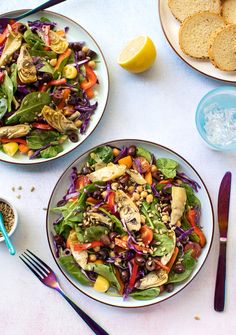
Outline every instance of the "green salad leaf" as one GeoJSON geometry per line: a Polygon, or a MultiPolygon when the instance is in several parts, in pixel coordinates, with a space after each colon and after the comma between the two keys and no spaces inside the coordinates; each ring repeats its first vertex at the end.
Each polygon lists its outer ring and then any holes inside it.
{"type": "Polygon", "coordinates": [[[105,234],[108,234],[109,230],[106,227],[99,225],[95,226],[92,226],[85,229],[84,233],[85,241],[90,242],[94,241],[95,240],[100,240],[101,236],[105,234]]]}
{"type": "Polygon", "coordinates": [[[14,62],[11,66],[11,74],[10,78],[12,82],[13,86],[13,93],[14,91],[14,94],[17,89],[17,64],[15,63],[14,62]]]}
{"type": "Polygon", "coordinates": [[[43,64],[43,66],[37,71],[41,72],[45,72],[53,74],[54,73],[54,69],[48,62],[44,61],[43,64]]]}
{"type": "Polygon", "coordinates": [[[63,146],[61,145],[54,145],[52,146],[51,146],[45,149],[40,152],[40,156],[43,158],[49,158],[56,157],[58,154],[59,153],[63,151],[63,146]]]}
{"type": "Polygon", "coordinates": [[[32,49],[29,50],[30,55],[33,56],[45,57],[51,59],[53,59],[57,58],[57,54],[53,51],[40,50],[36,50],[32,48],[32,49]]]}
{"type": "Polygon", "coordinates": [[[128,295],[131,296],[133,299],[138,300],[148,300],[155,299],[160,293],[160,288],[158,287],[154,288],[151,288],[143,290],[138,290],[131,293],[128,295]]]}
{"type": "Polygon", "coordinates": [[[100,162],[107,163],[111,162],[113,159],[113,155],[112,148],[108,146],[100,146],[90,153],[89,156],[88,163],[91,165],[93,165],[100,162]]]}
{"type": "Polygon", "coordinates": [[[192,251],[191,249],[184,254],[182,263],[184,266],[185,270],[184,272],[179,274],[174,272],[172,269],[169,274],[168,283],[176,283],[181,282],[187,279],[191,274],[197,262],[191,255],[192,251]]]}
{"type": "Polygon", "coordinates": [[[108,280],[110,284],[116,287],[119,292],[120,288],[120,285],[114,272],[113,269],[112,265],[98,264],[92,263],[87,264],[86,270],[93,271],[98,274],[102,276],[108,280]]]}
{"type": "Polygon", "coordinates": [[[7,99],[4,97],[0,97],[0,120],[1,120],[7,111],[7,99]]]}
{"type": "Polygon", "coordinates": [[[172,251],[175,244],[172,237],[168,235],[168,231],[167,233],[164,233],[160,234],[154,233],[154,240],[159,244],[155,244],[154,246],[155,250],[153,254],[154,258],[156,256],[160,256],[160,257],[170,253],[172,251]]]}
{"type": "Polygon", "coordinates": [[[178,164],[175,160],[166,158],[161,158],[157,159],[157,165],[159,169],[166,178],[174,178],[176,175],[176,169],[177,171],[178,164]]]}
{"type": "Polygon", "coordinates": [[[99,210],[106,214],[111,220],[113,222],[114,226],[113,228],[115,232],[119,233],[119,234],[123,235],[125,232],[123,228],[123,226],[121,222],[116,216],[111,214],[103,208],[100,207],[99,210]]]}
{"type": "Polygon", "coordinates": [[[193,206],[199,206],[201,205],[200,201],[196,196],[194,193],[194,191],[188,184],[184,183],[182,183],[181,186],[185,188],[186,192],[187,200],[187,205],[195,207],[193,206]]]}
{"type": "Polygon", "coordinates": [[[151,162],[152,158],[151,153],[147,150],[141,147],[137,146],[136,151],[136,156],[141,156],[147,159],[149,163],[151,162]]]}
{"type": "Polygon", "coordinates": [[[61,265],[66,271],[67,272],[80,283],[83,285],[91,285],[91,283],[87,277],[83,274],[80,268],[75,261],[73,257],[74,256],[62,256],[59,258],[59,262],[61,265]]]}
{"type": "MultiPolygon", "coordinates": [[[[41,111],[45,105],[47,105],[51,102],[51,98],[48,92],[34,92],[26,95],[22,101],[20,108],[12,115],[7,119],[6,124],[9,125],[16,123],[29,123],[34,121],[34,120],[41,111]]],[[[13,91],[13,87],[12,85],[12,89],[13,91]]]]}
{"type": "Polygon", "coordinates": [[[37,42],[42,48],[45,46],[45,45],[43,41],[37,34],[33,33],[31,29],[27,29],[24,34],[23,37],[25,41],[29,46],[34,47],[37,42]]]}
{"type": "Polygon", "coordinates": [[[11,105],[13,98],[13,84],[10,77],[8,75],[6,71],[5,70],[5,75],[3,83],[1,85],[1,89],[3,93],[4,93],[7,100],[7,106],[8,112],[11,112],[11,105]]]}
{"type": "MultiPolygon", "coordinates": [[[[186,217],[184,216],[181,221],[181,227],[183,230],[187,230],[191,228],[191,226],[186,217]]],[[[188,235],[191,241],[199,243],[199,239],[200,240],[197,234],[193,232],[194,233],[192,233],[188,235]]]]}
{"type": "MultiPolygon", "coordinates": [[[[60,135],[55,131],[47,131],[36,129],[34,131],[33,129],[27,138],[27,144],[29,148],[35,150],[39,149],[44,146],[44,145],[49,144],[55,141],[57,141],[60,135]]],[[[46,156],[48,152],[45,149],[45,154],[46,156]]]]}

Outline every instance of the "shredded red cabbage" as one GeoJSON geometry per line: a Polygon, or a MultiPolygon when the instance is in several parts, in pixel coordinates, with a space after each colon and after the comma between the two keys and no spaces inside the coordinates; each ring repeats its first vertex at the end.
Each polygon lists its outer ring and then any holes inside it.
{"type": "Polygon", "coordinates": [[[177,239],[177,242],[185,241],[188,236],[193,233],[194,229],[193,227],[189,228],[188,230],[184,231],[183,232],[177,239]]]}
{"type": "Polygon", "coordinates": [[[76,184],[78,177],[78,172],[76,167],[72,167],[72,171],[70,177],[70,185],[68,189],[66,194],[63,199],[67,198],[65,197],[73,193],[77,192],[76,189],[76,184]]]}
{"type": "Polygon", "coordinates": [[[152,191],[155,197],[160,198],[160,194],[157,190],[155,186],[155,184],[154,182],[151,186],[152,191]]]}
{"type": "Polygon", "coordinates": [[[123,158],[123,157],[127,156],[128,148],[124,146],[124,147],[121,148],[120,152],[115,158],[113,162],[116,163],[120,160],[119,159],[123,158]]]}
{"type": "Polygon", "coordinates": [[[177,172],[177,175],[176,176],[185,183],[189,185],[193,188],[195,192],[199,192],[198,191],[201,187],[197,182],[190,178],[184,173],[177,172]]]}
{"type": "Polygon", "coordinates": [[[40,20],[36,20],[34,21],[28,21],[28,25],[31,29],[32,30],[37,29],[35,30],[42,29],[43,26],[50,26],[51,29],[53,29],[57,24],[58,23],[46,21],[44,22],[40,20]]]}
{"type": "Polygon", "coordinates": [[[27,87],[27,85],[23,84],[18,84],[17,87],[17,91],[21,93],[26,95],[30,93],[30,91],[27,87]]]}
{"type": "Polygon", "coordinates": [[[139,158],[134,158],[136,159],[133,159],[135,166],[136,164],[137,170],[138,172],[142,174],[142,167],[141,162],[139,158]]]}

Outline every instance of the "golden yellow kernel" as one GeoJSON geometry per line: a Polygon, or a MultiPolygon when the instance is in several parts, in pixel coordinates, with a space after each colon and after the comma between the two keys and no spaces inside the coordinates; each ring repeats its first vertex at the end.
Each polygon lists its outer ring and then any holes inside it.
{"type": "Polygon", "coordinates": [[[49,62],[51,66],[55,67],[57,63],[57,59],[55,57],[53,60],[52,58],[49,62]]]}
{"type": "Polygon", "coordinates": [[[148,203],[152,203],[153,201],[153,195],[152,194],[148,194],[146,198],[146,200],[148,203]]]}

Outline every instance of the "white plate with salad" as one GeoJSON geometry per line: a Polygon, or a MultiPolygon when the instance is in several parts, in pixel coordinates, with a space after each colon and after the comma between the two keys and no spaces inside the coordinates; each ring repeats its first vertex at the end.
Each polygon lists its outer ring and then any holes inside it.
{"type": "Polygon", "coordinates": [[[120,140],[99,145],[84,154],[68,167],[58,181],[53,191],[49,202],[47,216],[47,233],[50,249],[57,264],[64,275],[77,289],[94,299],[113,306],[124,307],[142,307],[160,302],[173,296],[189,284],[200,270],[207,257],[211,246],[214,228],[212,204],[207,190],[201,178],[192,166],[183,158],[171,150],[155,143],[138,140],[120,140]]]}
{"type": "MultiPolygon", "coordinates": [[[[62,15],[47,11],[43,11],[30,16],[19,22],[14,22],[5,29],[0,31],[0,160],[7,162],[19,164],[35,164],[55,159],[62,156],[76,148],[89,136],[99,123],[105,109],[108,97],[109,85],[108,71],[104,57],[98,45],[88,32],[77,23],[62,15]]],[[[23,11],[8,12],[6,16],[19,15],[23,11]]]]}

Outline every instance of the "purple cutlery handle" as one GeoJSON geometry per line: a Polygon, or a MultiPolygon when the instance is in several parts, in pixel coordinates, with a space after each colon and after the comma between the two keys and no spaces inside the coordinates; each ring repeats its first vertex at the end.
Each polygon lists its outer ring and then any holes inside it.
{"type": "Polygon", "coordinates": [[[49,0],[49,1],[45,3],[38,7],[39,8],[41,9],[39,10],[43,10],[58,4],[64,1],[67,1],[65,0],[49,0]]]}
{"type": "Polygon", "coordinates": [[[92,319],[83,311],[64,293],[61,289],[57,290],[67,301],[80,316],[94,332],[97,335],[110,335],[102,328],[92,319]]]}
{"type": "Polygon", "coordinates": [[[219,311],[220,312],[224,310],[225,298],[225,289],[226,269],[226,242],[221,241],[220,244],[220,249],[218,263],[216,281],[215,289],[214,306],[215,311],[219,311]]]}

